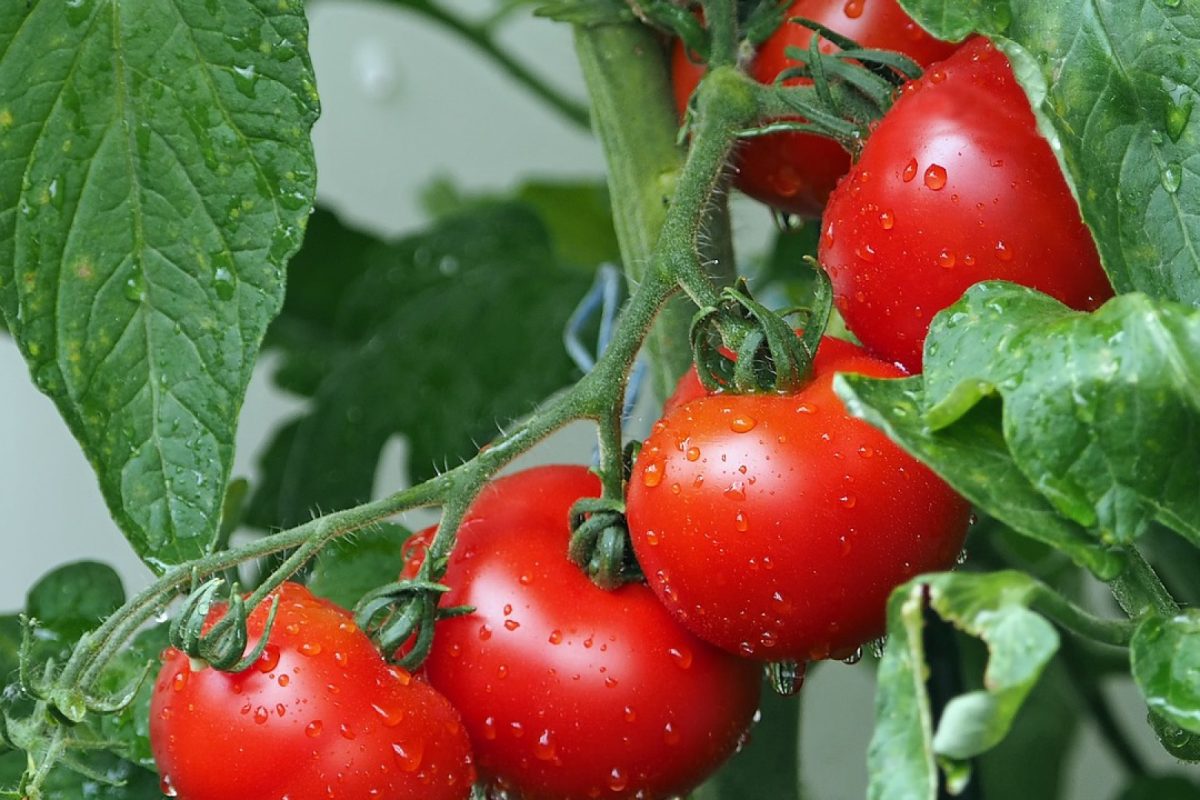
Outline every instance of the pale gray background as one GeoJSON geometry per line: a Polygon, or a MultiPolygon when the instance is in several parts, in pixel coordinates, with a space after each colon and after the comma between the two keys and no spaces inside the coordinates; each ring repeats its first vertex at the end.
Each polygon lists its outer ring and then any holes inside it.
{"type": "MultiPolygon", "coordinates": [[[[524,176],[598,176],[603,160],[593,139],[565,123],[458,40],[416,18],[380,4],[352,2],[311,2],[312,50],[325,112],[315,131],[321,201],[351,222],[394,236],[419,226],[424,218],[416,201],[418,190],[436,176],[449,176],[468,189],[503,189],[524,176]]],[[[33,388],[19,353],[8,338],[0,336],[0,447],[0,508],[5,528],[4,560],[0,564],[0,609],[19,608],[29,585],[42,573],[65,560],[96,558],[116,565],[132,588],[143,584],[148,576],[111,522],[90,468],[50,402],[33,388]]],[[[865,795],[865,753],[872,717],[872,670],[832,664],[818,670],[805,689],[804,760],[813,800],[857,800],[865,795]]],[[[553,81],[582,98],[583,91],[567,28],[543,21],[523,20],[509,27],[506,39],[553,81]]],[[[235,474],[253,476],[254,457],[276,423],[302,407],[273,389],[266,378],[270,366],[261,364],[247,395],[239,436],[235,474]]],[[[1106,800],[1123,779],[1089,730],[1074,760],[1072,800],[1106,800]]],[[[545,460],[582,459],[589,453],[588,431],[576,427],[534,455],[545,460]]],[[[403,477],[399,465],[404,446],[399,441],[385,452],[379,490],[394,488],[403,477]]],[[[1128,686],[1116,686],[1123,714],[1136,729],[1145,729],[1136,697],[1128,686]]],[[[743,205],[742,228],[764,229],[766,213],[743,205]]],[[[1165,765],[1172,762],[1151,744],[1143,751],[1165,765]]]]}

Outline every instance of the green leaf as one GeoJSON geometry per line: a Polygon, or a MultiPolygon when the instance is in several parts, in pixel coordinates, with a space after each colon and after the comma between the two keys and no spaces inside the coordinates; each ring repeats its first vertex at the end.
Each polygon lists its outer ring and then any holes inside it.
{"type": "Polygon", "coordinates": [[[81,561],[59,567],[42,577],[27,593],[26,613],[38,622],[39,626],[52,631],[67,641],[74,641],[122,606],[125,601],[125,592],[120,577],[111,566],[93,561],[81,561]]]}
{"type": "Polygon", "coordinates": [[[262,464],[266,479],[256,492],[248,517],[257,526],[289,525],[309,519],[312,508],[341,509],[370,498],[381,449],[392,436],[403,435],[408,443],[408,472],[414,482],[431,476],[437,467],[468,457],[497,434],[497,426],[531,411],[539,401],[577,376],[561,344],[563,325],[590,283],[590,276],[558,262],[547,229],[524,203],[491,203],[439,221],[430,231],[396,243],[364,245],[359,237],[326,218],[305,245],[331,255],[318,259],[302,251],[291,274],[288,300],[269,340],[285,356],[277,379],[285,388],[313,398],[310,412],[281,431],[262,464]],[[335,304],[332,314],[293,304],[293,297],[313,296],[323,291],[335,304]],[[363,245],[342,258],[338,245],[321,244],[327,238],[363,245]]]}
{"type": "Polygon", "coordinates": [[[1187,731],[1200,734],[1200,609],[1186,609],[1173,618],[1151,616],[1143,620],[1136,629],[1131,645],[1132,674],[1145,697],[1149,708],[1187,731]]]}
{"type": "Polygon", "coordinates": [[[935,318],[925,345],[925,421],[936,430],[952,424],[985,396],[997,393],[1003,400],[1003,436],[1013,459],[1032,484],[1062,515],[1097,533],[1107,544],[1125,544],[1144,533],[1155,520],[1200,544],[1200,498],[1195,479],[1200,454],[1200,311],[1174,303],[1153,301],[1142,295],[1119,296],[1091,315],[1072,311],[1050,298],[1023,287],[997,282],[974,285],[959,302],[935,318]]]}
{"type": "Polygon", "coordinates": [[[693,800],[740,800],[753,797],[769,798],[773,800],[800,800],[800,766],[799,762],[800,702],[796,697],[782,697],[773,691],[765,690],[760,705],[761,718],[752,730],[749,742],[708,781],[694,793],[693,800]]]}
{"type": "Polygon", "coordinates": [[[1042,585],[1022,573],[1010,571],[986,574],[950,573],[922,576],[897,589],[888,601],[888,646],[880,665],[876,703],[876,728],[868,755],[870,774],[869,797],[876,800],[931,798],[937,796],[937,762],[959,781],[969,776],[969,759],[997,745],[1008,732],[1021,705],[1058,648],[1058,634],[1050,623],[1027,607],[1042,585]],[[925,685],[926,671],[923,638],[923,612],[926,601],[941,618],[986,643],[990,654],[983,680],[984,689],[959,695],[947,703],[935,731],[925,685]]]}
{"type": "Polygon", "coordinates": [[[1200,115],[1191,115],[1200,89],[1200,17],[1194,0],[1147,0],[1133,4],[1123,0],[902,0],[902,5],[925,27],[940,37],[958,40],[975,30],[997,40],[1009,56],[1082,207],[1084,219],[1095,234],[1105,268],[1118,292],[1140,291],[1155,297],[1200,304],[1200,115]]]}
{"type": "MultiPolygon", "coordinates": [[[[43,796],[49,800],[73,800],[85,798],[89,800],[162,800],[158,774],[122,761],[114,760],[108,762],[103,772],[116,785],[102,783],[70,771],[62,767],[55,768],[50,774],[43,789],[43,796]]],[[[0,790],[15,788],[26,766],[25,754],[20,752],[0,753],[0,790]]]]}
{"type": "Polygon", "coordinates": [[[397,525],[382,525],[377,528],[339,538],[323,549],[315,561],[308,582],[309,590],[345,608],[354,608],[363,595],[370,590],[398,579],[403,565],[402,548],[411,531],[397,525]]]}
{"type": "Polygon", "coordinates": [[[879,380],[853,375],[837,375],[834,386],[850,413],[875,425],[914,457],[925,463],[972,503],[1016,531],[1058,549],[1100,577],[1113,578],[1124,564],[1118,555],[1099,545],[1081,526],[1062,518],[1021,472],[1007,448],[1001,429],[1000,409],[996,402],[981,402],[950,426],[934,432],[925,424],[923,381],[921,377],[893,380],[879,380]]]}
{"type": "Polygon", "coordinates": [[[214,540],[232,457],[236,419],[264,330],[282,302],[284,265],[298,246],[314,194],[315,172],[309,132],[318,110],[300,0],[80,0],[68,3],[9,2],[0,5],[0,306],[40,388],[53,399],[95,467],[109,508],[138,553],[156,569],[199,556],[214,540]]]}

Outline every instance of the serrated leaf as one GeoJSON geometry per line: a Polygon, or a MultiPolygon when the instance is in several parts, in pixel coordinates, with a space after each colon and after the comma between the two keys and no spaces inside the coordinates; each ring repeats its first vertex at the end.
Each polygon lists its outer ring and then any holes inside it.
{"type": "Polygon", "coordinates": [[[1020,533],[1054,547],[1099,576],[1113,578],[1123,566],[1120,557],[1099,544],[1081,526],[1061,517],[1021,472],[1007,448],[1001,429],[1001,410],[995,402],[981,402],[948,427],[934,431],[924,421],[924,393],[922,377],[893,380],[880,380],[848,374],[835,377],[835,388],[850,413],[875,425],[913,456],[927,465],[973,504],[1020,533]]]}
{"type": "Polygon", "coordinates": [[[1150,708],[1185,730],[1200,734],[1200,610],[1188,609],[1169,619],[1151,615],[1138,625],[1131,643],[1132,673],[1150,708]]]}
{"type": "Polygon", "coordinates": [[[936,762],[961,779],[969,766],[967,760],[995,746],[1008,732],[1019,709],[1059,645],[1058,634],[1048,621],[1026,608],[1040,589],[1039,583],[1021,573],[1011,571],[986,574],[946,573],[920,577],[895,590],[888,603],[889,644],[880,665],[876,702],[876,728],[868,755],[870,775],[869,796],[872,800],[936,798],[938,782],[936,762]],[[923,638],[923,612],[926,601],[937,614],[961,630],[982,640],[990,650],[982,690],[964,693],[948,702],[934,731],[925,683],[926,671],[923,638]]]}
{"type": "Polygon", "coordinates": [[[307,584],[312,592],[345,608],[353,608],[365,593],[379,586],[398,580],[403,566],[403,544],[412,533],[401,526],[388,524],[336,539],[322,550],[314,562],[307,584]]]}
{"type": "MultiPolygon", "coordinates": [[[[282,430],[263,464],[267,478],[257,491],[248,517],[258,526],[289,525],[309,519],[311,510],[347,507],[370,497],[380,451],[391,437],[402,434],[408,443],[409,473],[414,482],[431,476],[438,467],[468,457],[497,434],[498,426],[531,411],[544,397],[568,384],[576,374],[560,341],[566,319],[587,289],[590,276],[559,263],[544,224],[523,204],[491,203],[439,221],[430,231],[396,243],[366,246],[355,264],[339,256],[320,261],[301,253],[292,274],[287,304],[269,339],[285,356],[277,380],[288,389],[313,397],[311,412],[282,430]],[[316,285],[337,303],[332,317],[293,306],[291,291],[303,292],[316,285]],[[330,286],[331,274],[341,276],[345,282],[330,286]]],[[[354,236],[344,228],[325,225],[320,233],[338,242],[354,236]]],[[[305,245],[338,254],[313,235],[305,245]]]]}
{"type": "Polygon", "coordinates": [[[0,5],[0,308],[41,389],[53,399],[95,467],[109,508],[140,556],[156,569],[200,555],[214,540],[232,457],[236,420],[263,332],[282,301],[284,265],[298,246],[314,193],[315,173],[309,131],[318,112],[302,5],[298,0],[145,0],[80,0],[68,3],[11,2],[0,5]]]}
{"type": "Polygon", "coordinates": [[[1195,491],[1200,448],[1200,312],[1179,304],[1153,301],[1140,294],[1117,297],[1092,314],[1072,311],[1049,297],[1013,284],[994,282],[973,286],[960,301],[935,318],[926,341],[924,419],[935,430],[952,424],[983,397],[994,393],[1003,399],[1003,436],[1013,460],[1033,486],[1064,516],[1095,532],[1104,541],[1123,545],[1144,533],[1155,520],[1200,544],[1200,492],[1195,491]]]}
{"type": "Polygon", "coordinates": [[[42,627],[52,631],[66,641],[74,641],[87,631],[96,627],[102,620],[121,607],[125,601],[125,591],[120,577],[111,566],[93,561],[81,561],[58,567],[45,575],[28,591],[25,612],[42,627]]]}
{"type": "Polygon", "coordinates": [[[1095,235],[1105,268],[1118,292],[1141,291],[1150,296],[1200,304],[1200,115],[1191,115],[1200,91],[1200,10],[1194,0],[1148,0],[1132,4],[1123,0],[902,0],[903,7],[936,36],[958,40],[975,30],[997,40],[1009,56],[1082,207],[1083,217],[1095,235]]]}

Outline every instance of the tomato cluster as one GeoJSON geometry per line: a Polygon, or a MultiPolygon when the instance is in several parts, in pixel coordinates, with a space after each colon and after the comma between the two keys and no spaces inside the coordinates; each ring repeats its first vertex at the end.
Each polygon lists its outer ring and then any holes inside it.
{"type": "MultiPolygon", "coordinates": [[[[761,662],[845,657],[882,632],[888,593],[916,573],[950,568],[962,548],[970,510],[967,502],[878,431],[849,415],[831,386],[838,371],[893,378],[919,368],[929,320],[978,280],[1003,278],[1038,288],[1077,308],[1093,308],[1111,294],[1089,233],[1006,58],[982,38],[956,48],[927,36],[892,0],[797,0],[787,13],[820,22],[871,47],[900,50],[931,68],[904,88],[854,163],[831,141],[791,132],[755,139],[739,151],[738,186],[776,207],[808,215],[824,209],[820,254],[845,321],[866,348],[825,337],[806,384],[794,392],[741,395],[705,391],[694,369],[683,378],[635,462],[625,497],[630,538],[646,579],[607,593],[595,587],[567,557],[572,505],[600,494],[600,482],[583,466],[540,467],[490,482],[464,516],[446,574],[443,604],[472,610],[439,621],[430,657],[416,677],[388,665],[345,611],[285,583],[270,641],[255,665],[237,675],[196,668],[181,652],[168,651],[152,697],[151,738],[166,794],[188,800],[357,798],[463,800],[480,773],[489,786],[525,800],[674,797],[693,790],[742,744],[757,712],[761,662]]],[[[768,82],[791,65],[786,48],[809,46],[810,30],[787,22],[762,47],[749,69],[768,82]]],[[[679,44],[674,59],[677,100],[683,106],[703,72],[679,44]]],[[[416,577],[434,528],[414,536],[406,553],[404,577],[416,577]]],[[[251,646],[263,635],[266,605],[250,616],[251,646]]]]}

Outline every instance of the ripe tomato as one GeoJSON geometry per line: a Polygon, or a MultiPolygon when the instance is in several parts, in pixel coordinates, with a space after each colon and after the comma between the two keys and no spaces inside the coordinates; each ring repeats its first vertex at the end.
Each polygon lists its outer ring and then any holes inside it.
{"type": "Polygon", "coordinates": [[[970,507],[943,482],[865,422],[849,417],[831,385],[835,370],[891,378],[903,373],[848,343],[824,339],[811,382],[794,395],[705,395],[675,408],[656,424],[635,464],[628,488],[627,520],[637,557],[655,592],[676,618],[700,637],[730,651],[765,660],[812,660],[850,655],[861,643],[883,633],[886,601],[891,590],[917,573],[952,567],[964,539],[970,507]]]}
{"type": "Polygon", "coordinates": [[[761,678],[756,666],[712,648],[677,625],[645,584],[631,584],[609,593],[596,588],[567,557],[569,508],[580,497],[599,495],[599,481],[583,467],[555,466],[531,469],[491,483],[466,515],[445,581],[452,588],[443,603],[474,606],[473,614],[439,621],[433,650],[425,666],[430,682],[461,710],[483,775],[526,800],[567,800],[587,798],[665,798],[688,793],[734,751],[756,712],[761,678]]]}
{"type": "Polygon", "coordinates": [[[1010,280],[1045,292],[1076,309],[1093,310],[1113,294],[1095,247],[1048,143],[1039,135],[1028,100],[1015,79],[1006,57],[984,39],[976,39],[903,90],[899,99],[871,135],[856,166],[839,185],[825,213],[819,256],[833,283],[837,305],[848,326],[869,349],[914,371],[921,368],[923,341],[933,315],[955,302],[970,285],[988,279],[1010,280]]]}
{"type": "MultiPolygon", "coordinates": [[[[230,674],[207,668],[193,672],[184,653],[168,649],[151,698],[150,743],[161,773],[164,794],[186,800],[376,798],[383,800],[462,800],[468,797],[475,777],[467,737],[457,712],[432,687],[386,664],[346,611],[314,596],[302,585],[288,583],[279,588],[280,604],[268,644],[258,662],[242,673],[230,674]]],[[[250,615],[248,628],[252,647],[263,632],[269,604],[265,602],[250,615]]]]}
{"type": "MultiPolygon", "coordinates": [[[[793,213],[818,216],[832,190],[850,166],[850,157],[835,141],[817,136],[798,133],[779,133],[746,141],[739,150],[735,183],[746,194],[774,207],[793,213]]],[[[797,0],[788,8],[787,17],[803,17],[820,23],[871,48],[899,51],[924,65],[941,59],[953,52],[955,45],[937,40],[922,30],[900,7],[895,0],[797,0]]],[[[785,22],[760,48],[749,70],[753,78],[764,84],[773,82],[779,73],[799,63],[785,56],[788,46],[807,50],[813,32],[801,25],[785,22]]],[[[676,102],[681,115],[706,68],[691,61],[685,47],[678,42],[673,53],[672,71],[676,102]]],[[[822,51],[831,53],[833,46],[824,41],[822,51]]]]}

